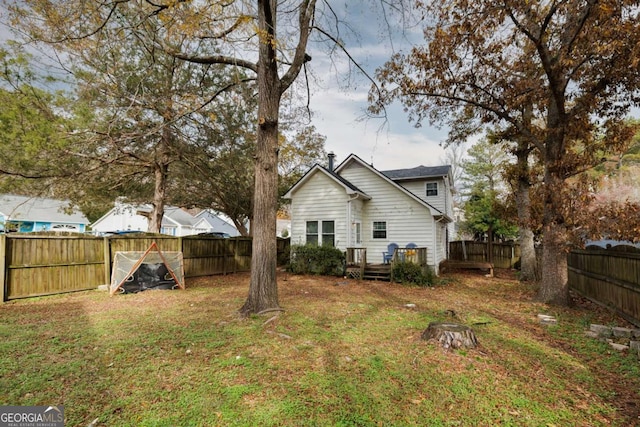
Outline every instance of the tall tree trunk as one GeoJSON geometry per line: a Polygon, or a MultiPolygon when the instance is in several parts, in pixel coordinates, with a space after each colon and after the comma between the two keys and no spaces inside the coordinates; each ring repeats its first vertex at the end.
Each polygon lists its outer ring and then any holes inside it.
{"type": "Polygon", "coordinates": [[[542,264],[543,268],[539,293],[539,298],[546,303],[562,305],[568,305],[569,298],[567,262],[567,230],[562,211],[563,202],[562,195],[562,189],[564,181],[561,170],[561,156],[564,149],[562,144],[563,138],[559,138],[552,142],[547,140],[544,178],[545,182],[545,196],[543,212],[543,247],[542,264]]]}
{"type": "Polygon", "coordinates": [[[153,208],[149,218],[149,232],[156,233],[160,233],[164,212],[166,197],[169,166],[169,144],[171,136],[171,129],[166,125],[163,130],[162,140],[157,148],[156,158],[154,164],[154,185],[153,208]]]}
{"type": "Polygon", "coordinates": [[[551,223],[543,226],[543,246],[542,263],[543,267],[539,292],[539,297],[543,302],[552,304],[565,305],[569,304],[569,297],[566,243],[566,230],[564,226],[560,224],[551,223]]]}
{"type": "Polygon", "coordinates": [[[278,192],[277,154],[278,148],[278,119],[281,91],[277,68],[275,47],[276,43],[275,33],[276,25],[276,1],[260,0],[258,4],[258,20],[260,24],[260,41],[258,65],[258,119],[255,173],[254,209],[252,227],[253,236],[250,285],[248,298],[240,310],[242,314],[258,313],[268,310],[279,310],[276,274],[277,257],[276,224],[278,192]]]}
{"type": "Polygon", "coordinates": [[[518,239],[521,251],[521,256],[520,260],[521,264],[520,277],[520,281],[534,281],[536,278],[537,262],[534,243],[534,234],[531,228],[530,191],[531,184],[529,177],[529,154],[530,150],[528,144],[524,141],[519,141],[516,152],[517,184],[515,199],[519,223],[519,234],[518,239]]]}
{"type": "Polygon", "coordinates": [[[240,234],[240,235],[244,237],[248,237],[249,235],[249,230],[245,224],[245,223],[239,221],[235,219],[232,219],[234,225],[240,234]]]}
{"type": "Polygon", "coordinates": [[[494,236],[493,223],[490,223],[487,234],[488,238],[487,247],[487,262],[492,263],[494,258],[493,255],[493,246],[494,236]]]}
{"type": "Polygon", "coordinates": [[[156,163],[154,168],[155,184],[152,211],[149,218],[149,232],[154,233],[160,233],[162,221],[164,214],[166,195],[166,185],[168,170],[168,166],[160,163],[156,163]]]}

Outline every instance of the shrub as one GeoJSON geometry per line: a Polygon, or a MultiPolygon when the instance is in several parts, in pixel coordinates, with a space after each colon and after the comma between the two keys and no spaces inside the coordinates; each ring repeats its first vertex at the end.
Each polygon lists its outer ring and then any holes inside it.
{"type": "Polygon", "coordinates": [[[291,249],[291,258],[289,266],[289,271],[296,274],[311,274],[337,276],[343,276],[345,268],[345,256],[339,249],[328,246],[302,245],[294,245],[291,249]]]}
{"type": "Polygon", "coordinates": [[[393,281],[404,284],[412,284],[420,286],[431,286],[434,282],[434,275],[432,270],[428,266],[425,270],[417,264],[410,262],[396,262],[393,267],[393,281]]]}

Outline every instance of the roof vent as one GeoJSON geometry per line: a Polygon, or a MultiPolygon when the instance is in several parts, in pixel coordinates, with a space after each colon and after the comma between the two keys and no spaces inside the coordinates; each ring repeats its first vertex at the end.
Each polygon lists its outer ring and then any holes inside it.
{"type": "Polygon", "coordinates": [[[333,152],[329,152],[328,155],[328,167],[329,171],[333,172],[334,168],[334,161],[336,156],[333,152]]]}

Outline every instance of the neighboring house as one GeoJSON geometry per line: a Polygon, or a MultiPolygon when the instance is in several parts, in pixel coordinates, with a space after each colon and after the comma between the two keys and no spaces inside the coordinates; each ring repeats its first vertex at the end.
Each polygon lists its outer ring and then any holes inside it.
{"type": "MultiPolygon", "coordinates": [[[[219,218],[214,213],[193,216],[188,212],[178,207],[166,205],[161,227],[160,233],[175,236],[184,236],[197,234],[203,232],[221,231],[235,237],[238,233],[236,229],[225,221],[219,218]]],[[[149,205],[135,205],[117,202],[114,207],[91,225],[93,231],[98,234],[126,231],[138,231],[147,232],[149,223],[148,219],[153,207],[149,205]]]]}
{"type": "Polygon", "coordinates": [[[236,228],[220,214],[218,214],[210,210],[203,210],[194,216],[197,220],[195,227],[198,233],[223,233],[227,234],[231,237],[236,237],[241,235],[236,228]]]}
{"type": "Polygon", "coordinates": [[[640,243],[636,243],[629,241],[621,241],[608,239],[598,240],[599,241],[588,240],[585,242],[585,246],[598,247],[606,249],[618,246],[632,246],[640,249],[640,243]]]}
{"type": "Polygon", "coordinates": [[[277,237],[286,238],[290,237],[291,235],[291,220],[288,218],[277,218],[276,227],[276,231],[277,237]]]}
{"type": "Polygon", "coordinates": [[[410,243],[427,248],[427,262],[437,274],[439,262],[446,258],[450,230],[453,226],[452,174],[450,166],[427,167],[421,166],[410,169],[379,171],[355,155],[351,155],[334,169],[331,154],[328,168],[315,164],[284,196],[291,200],[291,244],[325,244],[334,246],[344,251],[348,247],[367,248],[367,263],[381,263],[388,244],[395,243],[402,247],[410,243]]]}
{"type": "Polygon", "coordinates": [[[0,231],[15,231],[22,232],[45,231],[61,231],[84,232],[90,221],[78,209],[70,209],[68,201],[57,200],[45,198],[10,195],[0,195],[0,231]]]}

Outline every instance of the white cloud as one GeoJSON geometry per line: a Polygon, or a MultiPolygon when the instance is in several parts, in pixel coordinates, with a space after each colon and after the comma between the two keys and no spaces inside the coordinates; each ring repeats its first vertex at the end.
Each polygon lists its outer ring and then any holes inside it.
{"type": "MultiPolygon", "coordinates": [[[[439,143],[446,138],[446,131],[425,126],[418,129],[408,122],[407,116],[398,105],[388,107],[388,121],[364,118],[368,106],[367,97],[371,82],[355,69],[344,54],[329,55],[326,51],[327,46],[311,45],[310,50],[312,60],[309,65],[314,77],[310,106],[314,113],[313,123],[319,132],[327,137],[325,149],[336,153],[338,161],[344,160],[352,152],[381,170],[415,167],[421,165],[439,165],[444,152],[439,143]]],[[[400,26],[400,21],[394,21],[389,15],[390,21],[385,21],[380,13],[361,3],[345,2],[340,6],[335,6],[334,11],[349,24],[349,31],[341,34],[350,55],[373,77],[375,69],[391,58],[394,51],[406,50],[410,47],[408,40],[421,38],[419,27],[403,30],[400,26]],[[393,41],[389,37],[388,30],[392,31],[393,41]]]]}
{"type": "Polygon", "coordinates": [[[339,162],[352,153],[357,155],[367,162],[372,162],[376,168],[383,170],[414,167],[421,165],[438,165],[444,151],[439,145],[446,137],[446,131],[428,127],[416,128],[408,122],[407,116],[397,104],[388,108],[388,121],[372,118],[366,118],[367,98],[370,82],[361,77],[351,83],[351,88],[341,88],[334,71],[320,72],[317,67],[316,74],[323,77],[311,96],[311,108],[314,112],[313,123],[319,132],[327,137],[325,149],[336,153],[339,162]]]}
{"type": "Polygon", "coordinates": [[[362,119],[367,105],[365,91],[345,92],[335,89],[318,93],[312,96],[311,106],[315,113],[313,123],[319,132],[327,137],[325,149],[336,153],[339,162],[352,153],[357,155],[367,162],[372,162],[376,168],[383,170],[414,167],[421,165],[438,165],[444,151],[439,145],[444,136],[442,132],[427,128],[414,129],[407,121],[406,115],[401,112],[393,112],[386,124],[380,119],[362,119]]]}

